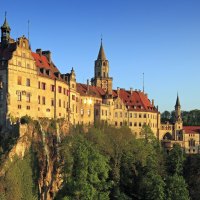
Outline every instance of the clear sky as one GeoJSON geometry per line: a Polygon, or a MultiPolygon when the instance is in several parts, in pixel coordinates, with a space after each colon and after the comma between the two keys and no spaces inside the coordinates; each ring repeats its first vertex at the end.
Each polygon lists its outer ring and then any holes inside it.
{"type": "Polygon", "coordinates": [[[30,20],[30,39],[33,52],[38,48],[51,51],[54,62],[63,74],[70,71],[73,66],[77,76],[77,82],[86,82],[87,79],[93,77],[94,69],[94,62],[97,57],[100,45],[101,33],[103,36],[103,43],[106,55],[110,63],[110,74],[113,78],[113,84],[114,88],[120,87],[128,89],[132,87],[135,89],[142,89],[142,73],[145,72],[145,90],[148,94],[150,99],[155,99],[155,104],[159,106],[160,111],[169,110],[173,110],[178,91],[183,110],[200,109],[200,92],[199,88],[200,82],[200,0],[56,0],[22,0],[18,1],[12,0],[2,0],[0,8],[0,23],[2,24],[4,20],[4,12],[7,11],[7,18],[12,30],[11,35],[14,39],[23,35],[27,36],[28,28],[27,21],[30,20]]]}

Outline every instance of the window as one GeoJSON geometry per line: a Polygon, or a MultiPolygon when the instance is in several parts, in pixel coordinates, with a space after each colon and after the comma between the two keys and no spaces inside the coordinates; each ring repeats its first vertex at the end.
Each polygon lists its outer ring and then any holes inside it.
{"type": "Polygon", "coordinates": [[[88,110],[88,116],[90,116],[91,112],[92,111],[88,110]]]}
{"type": "Polygon", "coordinates": [[[44,106],[46,102],[45,101],[45,97],[42,97],[42,103],[44,106]]]}
{"type": "Polygon", "coordinates": [[[118,114],[119,113],[115,112],[115,116],[117,119],[118,115],[118,114]]]}
{"type": "Polygon", "coordinates": [[[75,95],[72,95],[72,100],[75,100],[75,95]]]}
{"type": "Polygon", "coordinates": [[[64,87],[63,92],[63,94],[66,94],[66,89],[64,87]]]}
{"type": "Polygon", "coordinates": [[[82,108],[81,110],[81,116],[85,115],[84,114],[84,110],[82,108]]]}
{"type": "Polygon", "coordinates": [[[137,126],[137,122],[135,122],[134,124],[135,128],[137,126]]]}
{"type": "Polygon", "coordinates": [[[130,116],[131,119],[132,117],[132,113],[131,112],[129,116],[130,116]]]}
{"type": "Polygon", "coordinates": [[[18,85],[22,85],[22,77],[20,76],[18,76],[18,80],[17,81],[18,85]]]}
{"type": "Polygon", "coordinates": [[[42,82],[41,84],[43,84],[41,86],[44,91],[46,88],[46,83],[42,82]]]}
{"type": "Polygon", "coordinates": [[[139,123],[139,127],[143,126],[142,125],[140,121],[139,123]]]}
{"type": "Polygon", "coordinates": [[[31,97],[30,93],[27,93],[26,96],[26,101],[29,102],[30,102],[30,97],[31,97]]]}
{"type": "Polygon", "coordinates": [[[194,139],[190,139],[189,142],[189,147],[195,147],[195,140],[194,139]]]}
{"type": "Polygon", "coordinates": [[[3,98],[3,91],[0,91],[0,99],[2,102],[3,98]]]}
{"type": "Polygon", "coordinates": [[[26,80],[26,86],[30,87],[30,79],[28,77],[26,80]]]}
{"type": "Polygon", "coordinates": [[[122,124],[124,123],[120,122],[120,126],[124,125],[122,124]]]}
{"type": "Polygon", "coordinates": [[[63,106],[65,109],[65,101],[63,101],[63,106]]]}
{"type": "Polygon", "coordinates": [[[117,121],[115,121],[115,126],[117,126],[117,121]]]}
{"type": "Polygon", "coordinates": [[[122,112],[120,112],[120,117],[122,117],[122,112]]]}
{"type": "Polygon", "coordinates": [[[137,113],[135,113],[134,116],[134,118],[137,118],[137,113]]]}
{"type": "Polygon", "coordinates": [[[21,109],[21,105],[18,105],[18,109],[21,109]]]}
{"type": "Polygon", "coordinates": [[[51,91],[54,92],[55,90],[55,86],[53,85],[49,86],[51,87],[51,91]]]}
{"type": "Polygon", "coordinates": [[[38,104],[40,104],[40,96],[38,96],[38,104]]]}
{"type": "Polygon", "coordinates": [[[58,86],[58,92],[61,93],[62,93],[62,87],[60,86],[58,86]]]}
{"type": "Polygon", "coordinates": [[[18,101],[22,101],[22,96],[21,92],[18,92],[17,95],[17,99],[18,101]]]}
{"type": "Polygon", "coordinates": [[[29,110],[30,110],[30,106],[27,106],[26,109],[29,110]]]}
{"type": "Polygon", "coordinates": [[[76,85],[72,84],[72,88],[75,88],[75,86],[76,85]]]}
{"type": "Polygon", "coordinates": [[[54,99],[51,99],[51,106],[54,106],[54,99]]]}
{"type": "Polygon", "coordinates": [[[132,126],[132,122],[131,123],[130,121],[129,126],[132,126]]]}
{"type": "Polygon", "coordinates": [[[61,99],[59,99],[59,107],[61,107],[61,99]]]}
{"type": "Polygon", "coordinates": [[[139,118],[143,117],[141,116],[143,115],[139,114],[139,118]]]}
{"type": "Polygon", "coordinates": [[[104,110],[102,110],[102,117],[104,114],[104,110]]]}
{"type": "Polygon", "coordinates": [[[146,114],[144,114],[144,118],[146,118],[146,114]]]}
{"type": "Polygon", "coordinates": [[[40,89],[40,80],[38,83],[38,89],[40,89]]]}

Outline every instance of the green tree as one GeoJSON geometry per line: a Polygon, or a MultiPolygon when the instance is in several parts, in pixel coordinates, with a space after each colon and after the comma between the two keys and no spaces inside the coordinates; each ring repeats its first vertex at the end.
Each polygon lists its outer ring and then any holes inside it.
{"type": "Polygon", "coordinates": [[[7,170],[3,179],[2,185],[0,187],[2,191],[5,194],[1,194],[6,197],[5,199],[25,200],[29,199],[32,200],[36,200],[37,198],[37,189],[36,184],[33,180],[33,173],[31,163],[31,153],[29,152],[28,151],[23,159],[19,158],[16,156],[12,162],[10,162],[7,170]]]}
{"type": "Polygon", "coordinates": [[[68,137],[66,141],[62,144],[62,151],[63,161],[65,162],[63,170],[64,174],[64,182],[62,191],[57,195],[57,199],[61,199],[63,197],[70,199],[105,199],[109,199],[109,190],[110,184],[107,179],[108,179],[109,168],[108,159],[104,156],[97,150],[93,144],[86,140],[83,136],[79,135],[75,135],[74,137],[68,137]]]}
{"type": "Polygon", "coordinates": [[[200,192],[199,188],[200,182],[200,155],[188,155],[184,167],[184,176],[189,187],[188,187],[191,198],[191,199],[195,200],[199,200],[200,198],[200,192]]]}
{"type": "Polygon", "coordinates": [[[182,175],[183,173],[183,167],[185,159],[185,155],[183,151],[183,150],[179,144],[175,144],[174,143],[173,148],[169,153],[169,154],[166,159],[167,161],[167,165],[168,173],[171,175],[177,174],[178,175],[182,175]]]}
{"type": "Polygon", "coordinates": [[[184,178],[182,176],[178,176],[176,173],[175,175],[171,176],[168,177],[166,187],[166,199],[169,200],[189,200],[189,193],[187,189],[187,184],[185,182],[184,178]]]}
{"type": "Polygon", "coordinates": [[[164,200],[165,198],[165,184],[162,178],[158,173],[155,173],[152,171],[148,173],[143,177],[141,188],[142,186],[142,199],[151,200],[164,200]]]}

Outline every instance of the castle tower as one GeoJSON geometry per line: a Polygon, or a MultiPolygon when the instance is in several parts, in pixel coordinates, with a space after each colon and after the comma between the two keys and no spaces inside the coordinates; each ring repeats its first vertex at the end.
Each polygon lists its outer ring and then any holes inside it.
{"type": "Polygon", "coordinates": [[[181,115],[181,107],[179,97],[177,93],[177,98],[175,106],[175,117],[174,132],[174,139],[177,140],[183,140],[183,135],[182,131],[183,127],[183,123],[181,115]]]}
{"type": "Polygon", "coordinates": [[[181,107],[179,97],[177,93],[177,98],[175,106],[175,121],[178,122],[182,122],[181,111],[181,107]]]}
{"type": "Polygon", "coordinates": [[[94,73],[94,78],[91,79],[92,86],[93,85],[99,87],[100,87],[106,91],[107,93],[111,95],[112,93],[112,77],[109,77],[109,62],[106,58],[106,57],[103,46],[102,42],[102,38],[100,48],[97,59],[95,62],[94,73]]]}
{"type": "Polygon", "coordinates": [[[10,32],[11,30],[9,25],[8,24],[6,17],[6,14],[5,17],[4,23],[1,27],[1,42],[2,46],[5,46],[3,47],[7,46],[8,42],[9,44],[10,36],[10,32]]]}

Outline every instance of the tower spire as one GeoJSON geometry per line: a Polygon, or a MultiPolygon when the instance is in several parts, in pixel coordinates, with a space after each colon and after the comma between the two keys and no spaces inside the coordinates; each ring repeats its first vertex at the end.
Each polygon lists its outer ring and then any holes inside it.
{"type": "Polygon", "coordinates": [[[180,103],[178,92],[177,93],[177,98],[175,107],[180,107],[181,106],[180,103]]]}
{"type": "Polygon", "coordinates": [[[100,50],[99,51],[97,60],[106,60],[106,58],[103,46],[102,37],[101,35],[101,41],[100,50]]]}

